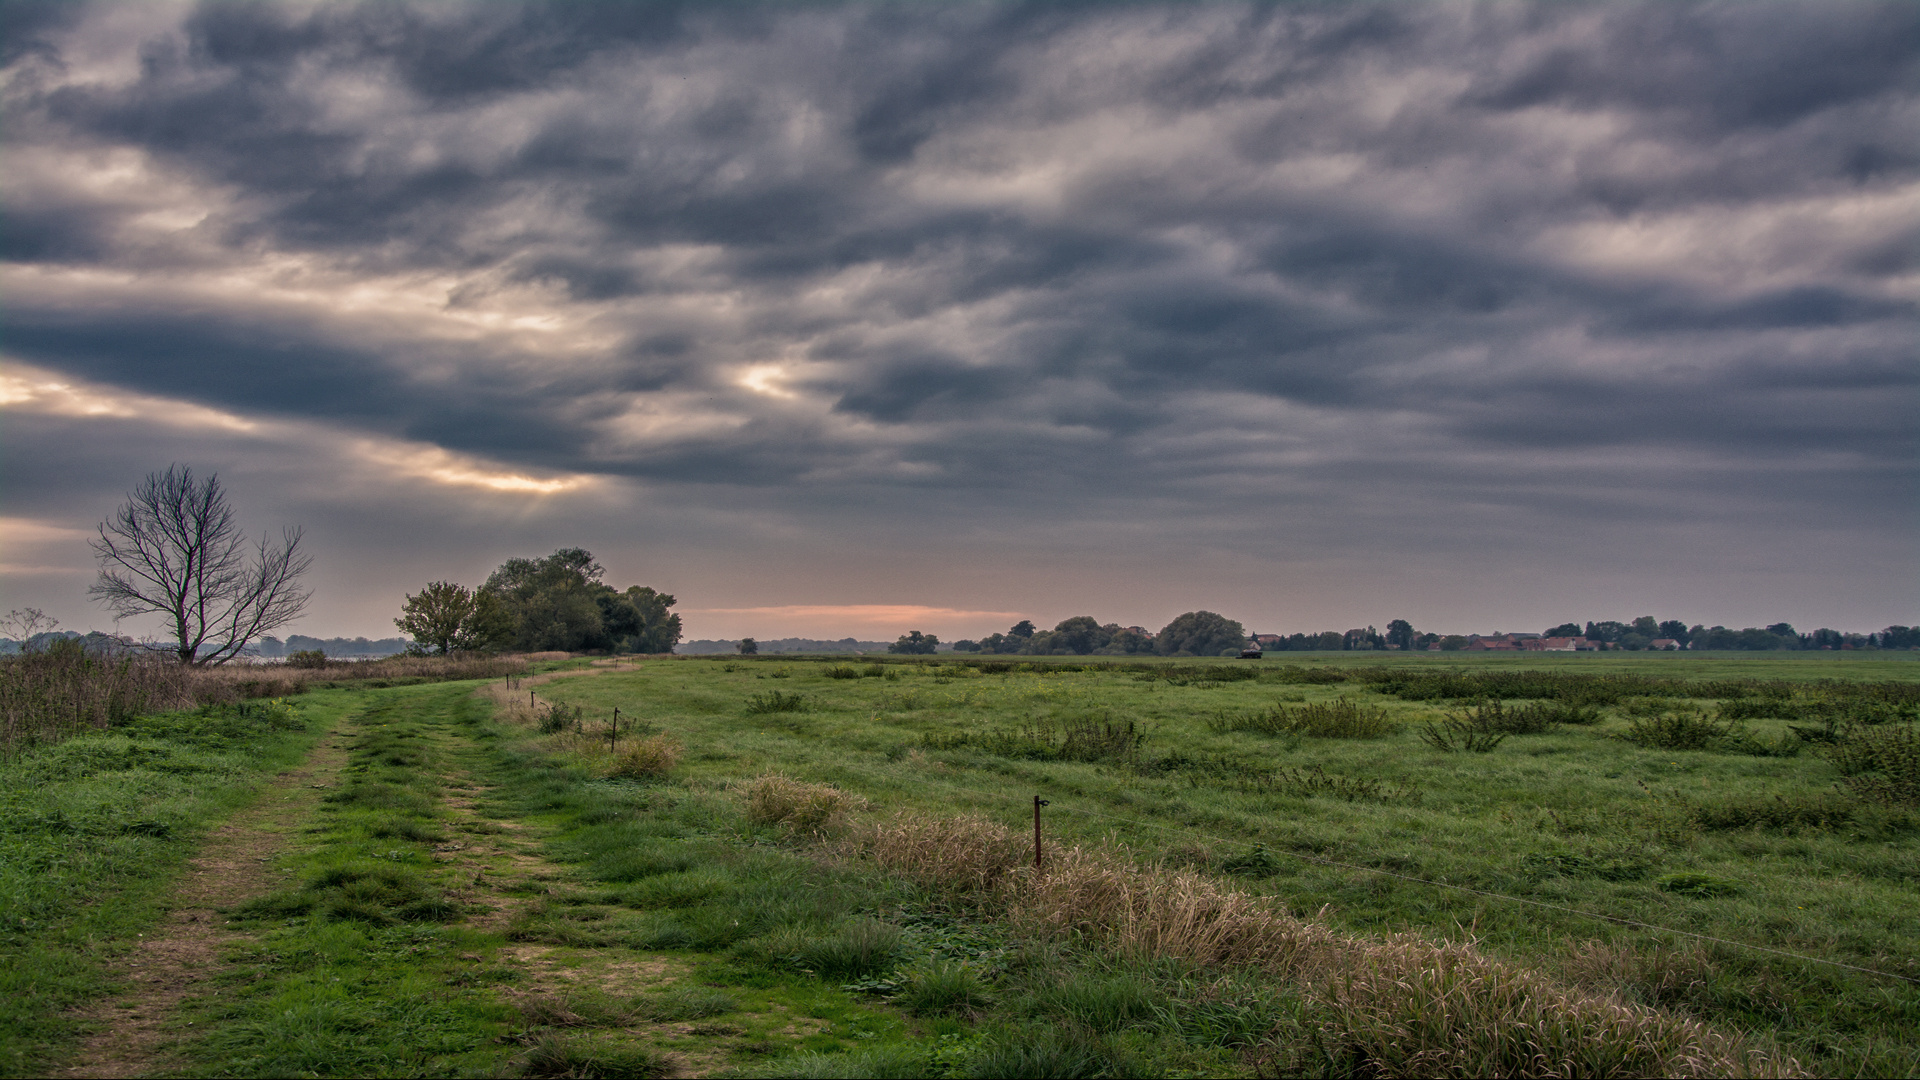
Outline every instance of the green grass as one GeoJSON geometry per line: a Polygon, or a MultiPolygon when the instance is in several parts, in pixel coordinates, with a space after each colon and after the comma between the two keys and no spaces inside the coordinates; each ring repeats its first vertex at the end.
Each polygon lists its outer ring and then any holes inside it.
{"type": "MultiPolygon", "coordinates": [[[[661,1075],[673,1068],[740,1076],[1116,1076],[1352,1072],[1373,1050],[1326,1035],[1339,1007],[1257,973],[1109,951],[1087,940],[1016,931],[983,902],[893,877],[774,816],[753,817],[737,783],[772,771],[865,797],[864,815],[975,813],[1024,830],[1041,794],[1048,838],[1203,872],[1352,933],[1460,939],[1550,977],[1699,1017],[1727,1031],[1773,1034],[1823,1076],[1914,1073],[1920,996],[1911,985],[1419,883],[1426,879],[1919,976],[1915,811],[1900,801],[1911,747],[1894,733],[1918,668],[1905,657],[1363,657],[1097,665],[1065,660],[866,664],[788,658],[656,661],[543,684],[540,698],[593,717],[617,707],[684,749],[669,774],[613,779],[590,739],[499,723],[465,685],[442,684],[309,699],[350,716],[351,761],[296,848],[277,862],[287,886],[232,913],[251,935],[187,1012],[194,1032],[178,1067],[194,1075],[661,1075]],[[453,868],[435,850],[480,835],[540,846],[552,862],[534,870],[453,868]],[[1634,742],[1652,717],[1717,715],[1715,734],[1690,750],[1634,742]],[[1486,753],[1446,753],[1419,737],[1451,714],[1505,736],[1486,753]],[[1839,731],[1834,745],[1792,729],[1839,731]],[[1537,679],[1531,670],[1608,679],[1537,679]]],[[[67,792],[32,777],[106,767],[203,781],[115,743],[75,750],[17,782],[15,809],[37,821],[118,820],[113,840],[175,844],[175,865],[193,833],[161,814],[111,819],[117,784],[67,792]]],[[[43,954],[61,963],[90,955],[71,934],[43,954]]],[[[107,986],[97,974],[67,1001],[107,986]]]]}
{"type": "Polygon", "coordinates": [[[474,750],[452,735],[465,715],[484,711],[464,684],[386,690],[370,696],[341,726],[352,742],[339,784],[320,801],[319,819],[277,863],[290,885],[240,905],[231,913],[237,928],[252,932],[253,942],[235,951],[214,979],[215,991],[188,1004],[192,1029],[206,1033],[181,1048],[180,1066],[189,1074],[213,1076],[340,1076],[449,1075],[491,1070],[506,1056],[496,1041],[508,1032],[511,1012],[463,957],[492,951],[499,939],[466,926],[460,884],[434,859],[433,848],[450,834],[442,802],[445,772],[474,750]]]}
{"type": "Polygon", "coordinates": [[[302,698],[297,707],[265,702],[132,719],[122,725],[35,749],[0,765],[0,1075],[35,1075],[85,1032],[73,1009],[120,987],[113,962],[159,922],[167,893],[196,845],[212,826],[249,802],[273,773],[300,761],[312,744],[358,697],[337,692],[302,698]]]}
{"type": "Polygon", "coordinates": [[[669,660],[549,687],[556,700],[636,712],[686,746],[677,778],[709,789],[772,769],[868,797],[878,812],[980,813],[1013,827],[1030,827],[1033,795],[1047,797],[1046,832],[1060,841],[1089,843],[1116,837],[1140,858],[1222,872],[1347,931],[1457,937],[1465,927],[1496,955],[1740,1031],[1773,1032],[1801,1059],[1824,1073],[1905,1073],[1920,1068],[1920,995],[1913,984],[1417,883],[1427,879],[1920,978],[1920,844],[1914,808],[1850,796],[1836,763],[1811,750],[1783,756],[1763,748],[1787,745],[1791,712],[1868,693],[1909,701],[1920,669],[1909,655],[1410,657],[1279,656],[1254,664],[1090,665],[1083,661],[887,664],[890,679],[846,678],[841,664],[783,658],[722,664],[669,660]],[[1533,670],[1608,678],[1574,686],[1581,700],[1513,700],[1484,714],[1506,737],[1486,753],[1447,753],[1421,741],[1422,726],[1477,714],[1473,699],[1421,697],[1437,674],[1471,690],[1533,670]],[[1649,745],[1647,717],[1747,700],[1771,701],[1774,715],[1740,720],[1747,743],[1718,736],[1684,750],[1649,745]],[[1138,743],[1107,754],[1068,755],[1060,734],[1092,717],[1137,731],[1138,743]],[[811,702],[804,724],[773,724],[755,712],[764,677],[786,677],[782,692],[811,702]],[[1370,739],[1312,737],[1287,717],[1364,715],[1370,739]],[[1660,967],[1674,955],[1692,966],[1684,979],[1660,967]],[[1410,670],[1429,680],[1386,678],[1381,669],[1410,670]],[[1221,720],[1278,715],[1274,725],[1221,720]]]}

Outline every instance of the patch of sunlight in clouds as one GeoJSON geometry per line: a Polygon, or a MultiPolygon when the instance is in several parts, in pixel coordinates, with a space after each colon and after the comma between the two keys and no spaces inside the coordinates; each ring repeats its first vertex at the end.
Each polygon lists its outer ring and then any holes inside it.
{"type": "MultiPolygon", "coordinates": [[[[89,419],[144,422],[179,428],[224,430],[283,445],[304,447],[322,455],[339,454],[342,442],[337,431],[309,422],[263,423],[177,399],[137,394],[61,379],[29,366],[9,363],[7,373],[0,375],[0,410],[89,419]]],[[[536,474],[421,442],[362,437],[343,444],[348,459],[377,466],[387,474],[428,481],[441,486],[478,488],[506,494],[549,495],[578,491],[595,485],[596,477],[577,473],[536,474]]],[[[20,534],[5,534],[0,539],[14,543],[20,534]]]]}
{"type": "Polygon", "coordinates": [[[30,367],[8,361],[9,373],[0,375],[0,409],[46,415],[87,418],[133,419],[177,427],[253,433],[260,425],[233,414],[173,399],[135,394],[79,384],[30,367]]]}
{"type": "Polygon", "coordinates": [[[355,457],[401,475],[450,487],[471,487],[512,494],[553,495],[581,490],[594,485],[598,478],[583,474],[533,475],[429,444],[364,439],[354,441],[353,452],[355,457]]]}

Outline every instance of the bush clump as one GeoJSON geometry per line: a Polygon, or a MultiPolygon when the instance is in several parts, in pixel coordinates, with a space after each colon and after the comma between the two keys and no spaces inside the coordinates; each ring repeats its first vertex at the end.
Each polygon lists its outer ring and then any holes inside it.
{"type": "Polygon", "coordinates": [[[835,831],[845,825],[846,816],[867,806],[866,799],[843,791],[832,785],[807,783],[772,772],[744,784],[747,801],[747,814],[751,820],[764,825],[782,825],[796,832],[820,834],[835,831]]]}
{"type": "Polygon", "coordinates": [[[1644,747],[1668,750],[1703,750],[1735,730],[1731,721],[1718,721],[1688,708],[1631,718],[1627,729],[1618,737],[1644,747]]]}
{"type": "Polygon", "coordinates": [[[804,695],[777,691],[758,693],[749,696],[745,709],[747,714],[754,715],[807,712],[812,710],[812,704],[804,695]]]}
{"type": "Polygon", "coordinates": [[[1824,753],[1843,773],[1842,789],[1857,799],[1891,806],[1920,807],[1920,746],[1913,723],[1903,725],[1848,730],[1845,736],[1824,753]]]}
{"type": "Polygon", "coordinates": [[[1387,736],[1398,730],[1383,707],[1358,704],[1343,696],[1332,703],[1314,702],[1292,708],[1279,702],[1264,711],[1217,717],[1210,725],[1215,732],[1250,731],[1262,734],[1333,738],[1371,739],[1387,736]]]}
{"type": "Polygon", "coordinates": [[[678,762],[682,749],[678,742],[665,735],[657,735],[631,742],[611,756],[604,775],[609,778],[640,780],[657,780],[669,775],[678,762]]]}

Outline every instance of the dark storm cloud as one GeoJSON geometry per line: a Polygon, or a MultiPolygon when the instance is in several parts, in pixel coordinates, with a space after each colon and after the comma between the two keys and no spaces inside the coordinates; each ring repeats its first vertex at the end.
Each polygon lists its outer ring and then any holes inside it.
{"type": "Polygon", "coordinates": [[[1851,505],[1864,529],[1913,477],[1915,207],[1920,207],[1920,10],[1910,5],[701,5],[554,3],[147,7],[7,4],[8,182],[0,254],[11,274],[5,349],[43,370],[253,417],[320,422],[350,438],[407,439],[512,467],[728,489],[787,514],[937,490],[957,518],[1044,507],[1106,520],[1088,492],[1116,492],[1227,536],[1273,529],[1270,507],[1316,506],[1315,537],[1398,545],[1368,505],[1443,516],[1453,504],[1493,505],[1535,524],[1571,512],[1560,486],[1603,457],[1638,478],[1582,506],[1692,507],[1702,521],[1851,505]],[[1711,482],[1662,467],[1677,456],[1713,472],[1711,482]]]}

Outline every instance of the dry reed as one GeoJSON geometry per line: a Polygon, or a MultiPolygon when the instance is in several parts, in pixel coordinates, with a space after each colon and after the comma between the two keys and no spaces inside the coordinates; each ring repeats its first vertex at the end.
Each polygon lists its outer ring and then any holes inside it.
{"type": "Polygon", "coordinates": [[[990,905],[1024,932],[1092,941],[1123,955],[1181,958],[1198,964],[1257,968],[1304,991],[1311,1019],[1307,1040],[1272,1044],[1269,1063],[1282,1075],[1313,1071],[1375,1076],[1801,1076],[1793,1059],[1755,1049],[1692,1020],[1571,987],[1483,955],[1470,944],[1434,942],[1408,935],[1377,942],[1350,937],[1197,873],[1134,863],[1121,852],[1074,847],[1049,851],[1041,870],[1025,864],[1028,843],[1022,833],[978,818],[900,817],[859,830],[840,848],[932,887],[990,905]]]}
{"type": "Polygon", "coordinates": [[[748,817],[755,822],[771,825],[783,825],[795,832],[816,835],[826,835],[840,831],[850,813],[866,808],[866,800],[827,784],[810,784],[776,773],[769,773],[739,785],[746,795],[748,817]]]}
{"type": "Polygon", "coordinates": [[[117,655],[90,654],[77,645],[58,644],[48,649],[0,658],[0,753],[15,753],[29,745],[57,741],[83,731],[109,727],[129,716],[251,699],[297,695],[316,685],[442,681],[497,677],[525,670],[526,661],[512,657],[396,657],[372,661],[331,661],[318,668],[295,668],[280,664],[235,664],[209,668],[189,668],[163,655],[136,652],[117,655]]]}
{"type": "Polygon", "coordinates": [[[678,742],[665,735],[656,735],[637,740],[606,756],[611,760],[602,767],[602,775],[611,778],[642,780],[658,779],[667,776],[677,764],[683,748],[678,742]]]}

